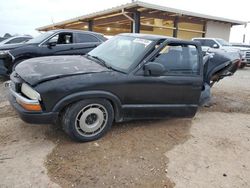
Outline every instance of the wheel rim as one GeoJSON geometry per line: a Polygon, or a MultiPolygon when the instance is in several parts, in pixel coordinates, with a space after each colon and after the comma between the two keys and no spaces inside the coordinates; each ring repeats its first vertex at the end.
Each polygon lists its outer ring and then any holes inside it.
{"type": "Polygon", "coordinates": [[[106,108],[103,106],[99,104],[91,104],[86,106],[77,114],[75,124],[76,129],[79,134],[86,137],[92,137],[100,133],[105,127],[107,123],[108,118],[108,114],[106,108]]]}

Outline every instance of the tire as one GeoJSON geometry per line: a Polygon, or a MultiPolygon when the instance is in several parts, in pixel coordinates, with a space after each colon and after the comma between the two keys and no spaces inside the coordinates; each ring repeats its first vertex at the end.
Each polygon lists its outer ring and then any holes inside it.
{"type": "Polygon", "coordinates": [[[111,128],[114,118],[114,111],[112,106],[108,100],[102,99],[89,99],[87,100],[83,100],[73,104],[68,107],[65,111],[62,117],[62,122],[63,130],[73,139],[80,142],[86,142],[96,140],[100,138],[107,133],[107,131],[111,128]]]}

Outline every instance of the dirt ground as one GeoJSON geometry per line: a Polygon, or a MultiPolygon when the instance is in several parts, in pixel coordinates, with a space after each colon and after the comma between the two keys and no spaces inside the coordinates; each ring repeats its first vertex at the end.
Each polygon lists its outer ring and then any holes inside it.
{"type": "Polygon", "coordinates": [[[72,141],[64,134],[60,128],[50,125],[30,125],[21,121],[6,101],[7,95],[2,83],[0,88],[0,187],[168,187],[250,187],[250,83],[250,67],[237,72],[233,77],[226,78],[215,86],[212,90],[213,96],[210,107],[202,107],[193,119],[176,119],[157,121],[140,121],[116,124],[106,136],[96,142],[84,143],[76,143],[72,141]]]}

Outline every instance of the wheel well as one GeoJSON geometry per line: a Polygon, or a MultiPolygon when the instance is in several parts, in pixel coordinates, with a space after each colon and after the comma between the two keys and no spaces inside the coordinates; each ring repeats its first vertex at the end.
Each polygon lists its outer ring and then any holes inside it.
{"type": "Polygon", "coordinates": [[[16,65],[22,61],[26,59],[32,58],[28,56],[22,56],[17,58],[16,58],[10,68],[13,70],[16,65]]]}
{"type": "Polygon", "coordinates": [[[95,99],[104,99],[110,102],[110,104],[111,104],[114,111],[114,115],[115,121],[120,121],[120,115],[118,107],[115,105],[114,101],[113,101],[110,99],[103,97],[100,97],[96,98],[92,98],[80,99],[72,102],[66,105],[62,108],[61,109],[59,112],[59,118],[60,120],[62,116],[65,112],[68,107],[82,100],[95,99]]]}

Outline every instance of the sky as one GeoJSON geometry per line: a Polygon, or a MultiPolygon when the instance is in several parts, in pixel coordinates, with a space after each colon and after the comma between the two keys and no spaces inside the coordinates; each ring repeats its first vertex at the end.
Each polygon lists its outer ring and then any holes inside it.
{"type": "MultiPolygon", "coordinates": [[[[0,36],[2,36],[6,33],[15,34],[29,34],[35,36],[39,34],[35,29],[36,28],[68,19],[102,10],[123,4],[131,2],[131,0],[65,0],[0,0],[0,36]]],[[[141,0],[150,3],[194,12],[243,21],[250,21],[249,6],[248,0],[238,0],[236,1],[222,0],[160,0],[141,0]]],[[[230,42],[242,42],[244,32],[247,36],[246,41],[250,44],[250,23],[246,29],[242,26],[233,27],[231,31],[230,42]]]]}

